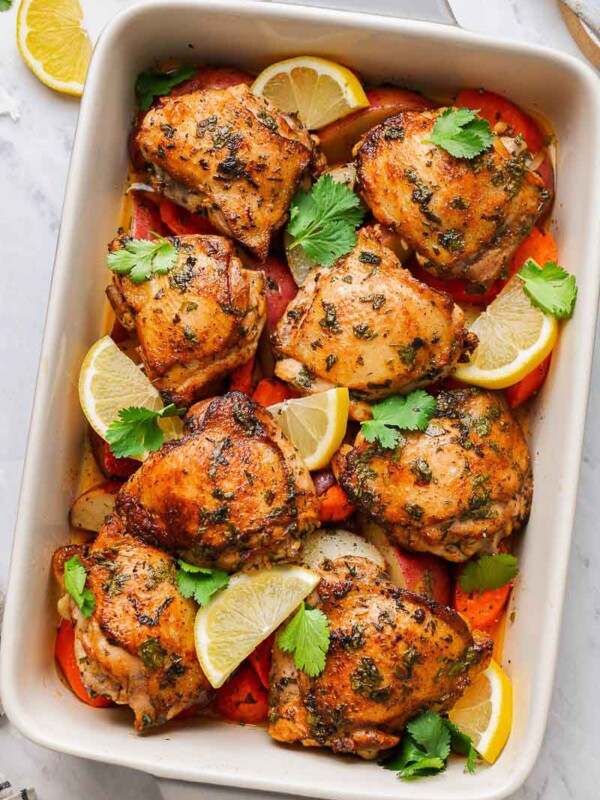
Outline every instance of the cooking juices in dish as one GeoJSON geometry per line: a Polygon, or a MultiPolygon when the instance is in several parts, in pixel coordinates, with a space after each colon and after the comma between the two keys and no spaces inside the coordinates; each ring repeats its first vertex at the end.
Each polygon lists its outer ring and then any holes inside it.
{"type": "Polygon", "coordinates": [[[466,756],[465,769],[496,759],[510,733],[511,685],[501,666],[506,604],[519,567],[511,544],[531,512],[533,481],[527,444],[513,411],[541,389],[562,320],[574,313],[576,282],[559,264],[555,242],[545,227],[554,192],[553,170],[542,129],[524,112],[499,94],[463,89],[443,107],[419,94],[390,87],[363,88],[351,71],[327,60],[303,57],[272,65],[256,78],[236,68],[165,65],[137,78],[139,107],[129,140],[132,164],[126,225],[109,246],[107,295],[116,318],[110,336],[97,341],[83,363],[79,388],[93,455],[106,480],[86,489],[70,510],[78,541],[58,549],[52,565],[62,592],[56,654],[66,679],[80,700],[94,706],[130,705],[138,731],[210,710],[228,720],[265,725],[273,739],[374,758],[403,778],[441,773],[451,752],[466,756]]]}

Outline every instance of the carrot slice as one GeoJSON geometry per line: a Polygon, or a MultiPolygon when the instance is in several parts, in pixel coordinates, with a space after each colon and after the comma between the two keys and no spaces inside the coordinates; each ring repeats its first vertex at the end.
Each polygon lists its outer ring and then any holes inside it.
{"type": "Polygon", "coordinates": [[[275,635],[271,634],[248,656],[248,660],[258,676],[263,686],[268,690],[270,683],[270,674],[272,658],[272,651],[275,635]]]}
{"type": "Polygon", "coordinates": [[[252,399],[266,407],[297,396],[296,393],[289,389],[285,383],[273,378],[261,380],[257,385],[252,395],[252,399]]]}
{"type": "Polygon", "coordinates": [[[470,622],[471,626],[476,629],[484,630],[495,624],[499,619],[510,595],[511,587],[511,582],[500,588],[493,590],[485,590],[480,593],[476,591],[471,593],[464,592],[457,580],[455,587],[453,602],[453,608],[470,622]]]}
{"type": "Polygon", "coordinates": [[[58,628],[55,646],[55,657],[70,687],[76,696],[87,705],[97,708],[106,707],[113,705],[111,700],[100,695],[92,697],[83,684],[75,652],[75,638],[73,624],[67,620],[63,620],[58,628]]]}
{"type": "Polygon", "coordinates": [[[506,389],[506,395],[509,406],[513,409],[519,406],[529,399],[539,391],[546,379],[550,365],[552,356],[552,352],[546,359],[520,381],[506,389]]]}
{"type": "Polygon", "coordinates": [[[255,362],[254,356],[251,359],[235,369],[230,376],[230,391],[237,391],[242,392],[250,396],[252,392],[253,374],[255,362]]]}
{"type": "Polygon", "coordinates": [[[534,260],[538,265],[542,266],[548,262],[558,262],[558,250],[556,242],[552,234],[547,231],[543,231],[538,228],[533,228],[526,238],[522,240],[514,254],[511,264],[511,274],[515,274],[522,267],[526,260],[530,258],[534,260]]]}
{"type": "Polygon", "coordinates": [[[319,520],[322,522],[340,522],[349,518],[355,512],[355,507],[350,503],[347,495],[340,485],[336,483],[324,492],[319,498],[319,520]]]}
{"type": "Polygon", "coordinates": [[[214,703],[214,709],[221,717],[241,723],[256,724],[266,721],[268,714],[268,695],[257,674],[248,663],[243,663],[233,675],[222,687],[217,690],[214,703]]]}

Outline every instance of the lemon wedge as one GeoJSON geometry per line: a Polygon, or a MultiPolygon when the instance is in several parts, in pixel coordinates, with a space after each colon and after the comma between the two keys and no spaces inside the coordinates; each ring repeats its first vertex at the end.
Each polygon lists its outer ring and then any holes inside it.
{"type": "MultiPolygon", "coordinates": [[[[139,406],[158,411],[164,407],[159,393],[138,366],[119,349],[110,336],[104,336],[93,345],[86,355],[82,364],[79,377],[79,396],[82,409],[89,423],[99,436],[105,438],[108,427],[117,417],[120,410],[132,406],[139,406]]],[[[181,435],[182,424],[177,416],[159,420],[159,424],[165,434],[166,439],[173,439],[181,435]]],[[[144,460],[148,454],[144,453],[139,456],[138,460],[144,460]]]]}
{"type": "Polygon", "coordinates": [[[346,431],[349,408],[349,393],[346,387],[338,387],[327,391],[273,405],[268,409],[300,454],[309,470],[317,470],[326,466],[342,443],[346,431]]]}
{"type": "Polygon", "coordinates": [[[550,353],[557,340],[559,325],[556,318],[533,306],[523,289],[523,282],[515,276],[485,310],[471,322],[468,328],[478,336],[479,342],[468,363],[457,365],[454,375],[459,381],[491,389],[502,389],[516,383],[538,366],[550,353]]]}
{"type": "Polygon", "coordinates": [[[195,642],[197,655],[204,674],[214,688],[220,687],[243,660],[287,618],[312,591],[321,579],[317,573],[298,566],[286,565],[245,573],[239,573],[232,578],[227,588],[216,594],[206,606],[199,609],[195,622],[195,642]]]}
{"type": "Polygon", "coordinates": [[[303,56],[280,61],[267,67],[255,80],[251,87],[253,92],[270,100],[283,111],[297,114],[301,122],[309,129],[318,129],[357,110],[369,106],[369,101],[357,77],[347,68],[339,64],[319,57],[303,56]]]}
{"type": "Polygon", "coordinates": [[[78,96],[82,94],[86,75],[92,52],[92,43],[82,24],[83,16],[79,0],[21,0],[17,17],[17,42],[19,50],[26,64],[43,83],[51,88],[64,93],[78,96]]]}
{"type": "Polygon", "coordinates": [[[512,723],[512,686],[510,680],[500,665],[492,660],[488,668],[477,676],[448,714],[451,722],[472,739],[475,749],[490,765],[497,759],[509,736],[512,723]]]}

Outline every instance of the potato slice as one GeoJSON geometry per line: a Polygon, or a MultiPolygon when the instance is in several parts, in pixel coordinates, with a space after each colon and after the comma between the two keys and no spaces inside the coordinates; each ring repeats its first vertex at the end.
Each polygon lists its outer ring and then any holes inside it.
{"type": "Polygon", "coordinates": [[[341,529],[321,529],[308,534],[303,540],[303,545],[300,555],[301,563],[312,569],[318,569],[325,559],[332,560],[345,557],[363,557],[377,564],[381,569],[385,569],[387,563],[378,548],[358,535],[349,531],[341,529]]]}
{"type": "Polygon", "coordinates": [[[105,481],[87,490],[77,497],[71,507],[69,518],[72,526],[78,529],[95,532],[99,531],[104,522],[107,515],[113,511],[115,505],[116,495],[122,485],[120,481],[105,481]]]}

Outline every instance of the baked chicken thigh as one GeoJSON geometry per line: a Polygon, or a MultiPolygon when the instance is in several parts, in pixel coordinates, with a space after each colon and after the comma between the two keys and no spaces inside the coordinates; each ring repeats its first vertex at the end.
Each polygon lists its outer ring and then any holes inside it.
{"type": "Polygon", "coordinates": [[[274,373],[305,394],[336,386],[347,386],[357,400],[375,400],[393,393],[406,393],[433,382],[449,372],[465,350],[471,349],[476,339],[466,331],[463,312],[449,297],[422,284],[403,268],[394,253],[382,245],[379,228],[360,229],[356,247],[330,269],[315,269],[290,303],[277,327],[273,342],[278,361],[274,373]]]}
{"type": "MultiPolygon", "coordinates": [[[[216,381],[250,359],[254,354],[266,320],[265,279],[263,272],[245,269],[230,241],[224,237],[191,235],[173,239],[177,252],[176,264],[168,274],[154,274],[150,279],[136,284],[126,275],[114,275],[114,282],[107,290],[108,297],[121,323],[130,330],[135,330],[139,341],[139,352],[149,378],[170,402],[187,405],[211,392],[216,381]]],[[[114,250],[121,248],[126,240],[117,238],[110,247],[114,250]]]]}
{"type": "Polygon", "coordinates": [[[359,557],[346,557],[323,563],[321,581],[308,600],[311,605],[321,609],[328,619],[331,638],[324,671],[316,679],[295,668],[293,657],[275,645],[271,675],[269,733],[277,741],[324,747],[369,758],[398,743],[403,726],[415,715],[429,709],[443,712],[451,708],[476,674],[486,668],[491,656],[492,642],[486,635],[471,631],[457,612],[395,586],[373,562],[359,557]]]}
{"type": "Polygon", "coordinates": [[[311,476],[297,452],[283,434],[268,411],[242,393],[234,392],[193,406],[185,421],[185,435],[181,439],[168,442],[150,456],[122,488],[117,496],[116,509],[126,520],[129,531],[169,551],[176,551],[186,560],[199,566],[220,568],[233,572],[246,565],[292,560],[300,547],[302,535],[317,526],[317,501],[311,476]]]}
{"type": "Polygon", "coordinates": [[[300,180],[317,159],[314,140],[296,118],[283,113],[267,100],[253,94],[245,84],[224,89],[206,89],[181,95],[161,98],[147,113],[137,135],[137,143],[147,164],[152,182],[161,193],[191,211],[205,210],[214,226],[221,232],[236,239],[262,260],[267,254],[271,237],[286,221],[290,202],[300,180]]]}
{"type": "Polygon", "coordinates": [[[369,131],[355,148],[359,187],[363,198],[378,221],[394,229],[413,247],[422,266],[442,278],[459,278],[485,285],[507,274],[510,260],[518,245],[548,206],[551,195],[540,176],[528,168],[528,154],[515,139],[508,139],[506,143],[494,136],[494,146],[473,159],[457,158],[430,142],[433,125],[443,109],[435,111],[406,111],[395,116],[369,131]]]}
{"type": "Polygon", "coordinates": [[[194,641],[194,621],[197,608],[194,602],[183,597],[176,586],[176,567],[171,557],[130,535],[118,517],[110,516],[89,549],[70,545],[55,552],[53,563],[56,576],[62,584],[64,562],[77,552],[88,572],[86,586],[94,595],[95,607],[92,615],[85,618],[67,593],[58,604],[62,614],[74,624],[76,656],[84,685],[90,693],[111,698],[115,703],[129,705],[135,713],[135,729],[139,731],[164,723],[192,705],[205,705],[211,698],[213,691],[198,663],[194,641]]]}
{"type": "Polygon", "coordinates": [[[440,393],[437,398],[437,410],[425,432],[404,432],[396,449],[384,449],[378,442],[368,443],[359,432],[354,447],[341,449],[334,459],[334,468],[339,482],[366,519],[379,524],[386,530],[390,538],[408,549],[433,553],[453,562],[463,562],[474,554],[496,552],[500,540],[519,530],[528,519],[532,497],[532,477],[529,453],[522,430],[510,411],[503,394],[470,388],[440,393]]]}

